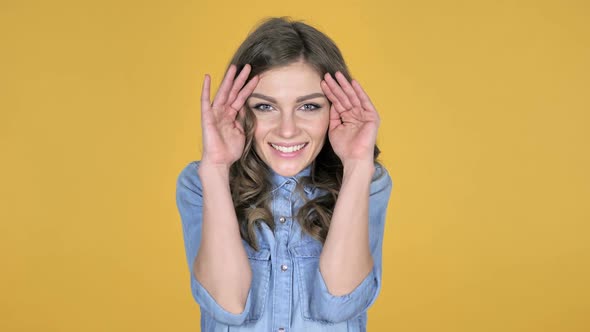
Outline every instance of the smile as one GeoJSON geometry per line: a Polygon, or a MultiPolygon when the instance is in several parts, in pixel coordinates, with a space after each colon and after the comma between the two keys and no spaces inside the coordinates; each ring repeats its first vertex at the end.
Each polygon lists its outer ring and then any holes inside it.
{"type": "Polygon", "coordinates": [[[296,145],[288,146],[283,146],[271,143],[270,144],[274,149],[283,153],[292,153],[300,150],[308,144],[306,143],[296,145]]]}

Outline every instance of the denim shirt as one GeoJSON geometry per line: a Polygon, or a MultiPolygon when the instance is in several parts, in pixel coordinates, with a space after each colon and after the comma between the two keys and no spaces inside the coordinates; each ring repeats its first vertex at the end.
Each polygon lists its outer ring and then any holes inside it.
{"type": "MultiPolygon", "coordinates": [[[[301,177],[309,175],[310,166],[293,177],[284,177],[272,172],[272,202],[270,207],[275,221],[274,233],[265,222],[256,231],[259,247],[257,252],[242,239],[252,271],[252,282],[248,293],[244,311],[239,314],[230,313],[222,308],[194,276],[193,263],[200,245],[202,220],[202,188],[198,173],[199,161],[192,161],[182,170],[177,180],[176,200],[182,224],[186,257],[190,274],[190,284],[193,297],[200,306],[202,331],[274,331],[278,332],[301,331],[309,332],[320,331],[366,331],[367,310],[377,298],[381,287],[382,263],[382,244],[387,206],[393,183],[387,171],[378,164],[370,186],[369,211],[369,232],[370,248],[374,263],[373,269],[356,288],[348,294],[337,296],[330,294],[319,269],[319,258],[323,244],[303,232],[295,217],[304,202],[296,187],[301,177]]],[[[303,191],[309,200],[323,193],[309,186],[304,186],[303,191]]]]}

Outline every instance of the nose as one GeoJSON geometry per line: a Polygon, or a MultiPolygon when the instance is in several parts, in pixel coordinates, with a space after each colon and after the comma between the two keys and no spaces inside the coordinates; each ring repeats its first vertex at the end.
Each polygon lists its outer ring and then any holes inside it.
{"type": "Polygon", "coordinates": [[[298,132],[298,128],[294,114],[286,112],[281,116],[280,122],[278,126],[279,135],[284,138],[290,138],[296,136],[298,132]]]}

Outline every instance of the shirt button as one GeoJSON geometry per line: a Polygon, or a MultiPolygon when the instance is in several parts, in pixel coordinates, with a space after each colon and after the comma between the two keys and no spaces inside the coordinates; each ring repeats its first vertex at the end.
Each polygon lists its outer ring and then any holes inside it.
{"type": "Polygon", "coordinates": [[[279,220],[282,224],[283,223],[286,221],[286,218],[284,217],[280,217],[279,220]]]}
{"type": "Polygon", "coordinates": [[[288,270],[288,266],[283,264],[282,266],[281,264],[281,269],[283,272],[288,270]]]}
{"type": "Polygon", "coordinates": [[[286,330],[284,328],[280,328],[279,327],[278,332],[283,332],[286,330]]]}

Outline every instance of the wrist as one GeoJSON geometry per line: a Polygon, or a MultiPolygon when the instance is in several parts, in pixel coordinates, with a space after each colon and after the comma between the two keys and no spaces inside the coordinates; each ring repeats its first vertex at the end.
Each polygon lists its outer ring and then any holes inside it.
{"type": "Polygon", "coordinates": [[[350,160],[343,163],[343,176],[346,177],[353,175],[357,176],[361,176],[366,175],[370,180],[375,172],[375,165],[373,160],[350,160]]]}
{"type": "Polygon", "coordinates": [[[230,165],[224,164],[218,164],[212,163],[202,160],[199,165],[198,171],[200,178],[213,176],[217,177],[220,176],[229,178],[230,165]]]}

